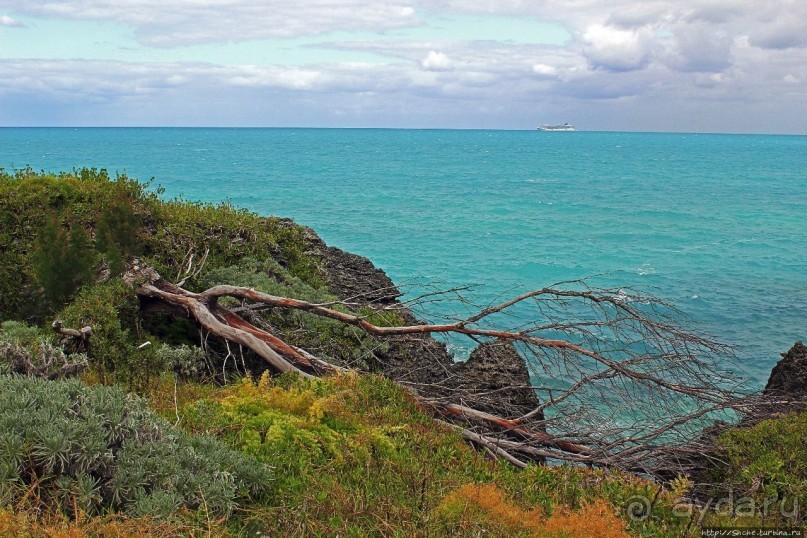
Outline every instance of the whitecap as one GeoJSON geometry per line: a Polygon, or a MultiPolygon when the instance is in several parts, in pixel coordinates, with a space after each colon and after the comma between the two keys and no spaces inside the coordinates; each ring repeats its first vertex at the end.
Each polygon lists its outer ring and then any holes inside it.
{"type": "Polygon", "coordinates": [[[656,274],[656,270],[649,263],[645,263],[640,267],[636,270],[637,274],[641,276],[656,274]]]}
{"type": "Polygon", "coordinates": [[[619,289],[614,296],[614,300],[621,302],[631,302],[629,295],[624,292],[623,289],[619,289]]]}

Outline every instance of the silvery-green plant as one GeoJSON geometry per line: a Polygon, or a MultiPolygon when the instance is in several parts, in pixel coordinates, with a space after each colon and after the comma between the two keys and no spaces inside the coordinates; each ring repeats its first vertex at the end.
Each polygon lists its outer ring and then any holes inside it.
{"type": "Polygon", "coordinates": [[[241,502],[262,496],[269,489],[270,469],[210,438],[190,435],[169,425],[148,409],[144,401],[115,387],[89,387],[77,380],[50,381],[35,377],[0,376],[0,502],[12,502],[34,484],[39,498],[70,511],[76,506],[89,513],[111,510],[137,515],[167,516],[182,507],[194,510],[201,508],[216,516],[226,516],[241,502]]]}
{"type": "Polygon", "coordinates": [[[201,348],[184,345],[177,346],[161,345],[156,352],[156,359],[169,370],[174,372],[180,379],[187,380],[201,380],[209,371],[205,353],[201,348]]]}
{"type": "Polygon", "coordinates": [[[52,379],[73,376],[81,373],[87,368],[88,358],[86,354],[78,353],[67,355],[61,347],[55,343],[54,334],[44,332],[36,327],[30,327],[24,323],[12,321],[7,321],[0,324],[0,373],[5,374],[14,373],[52,379]]]}

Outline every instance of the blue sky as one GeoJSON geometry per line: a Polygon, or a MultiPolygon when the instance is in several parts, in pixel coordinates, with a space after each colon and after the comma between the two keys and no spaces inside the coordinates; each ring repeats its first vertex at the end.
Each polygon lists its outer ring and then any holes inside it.
{"type": "Polygon", "coordinates": [[[307,126],[531,129],[544,122],[572,122],[582,129],[613,130],[790,133],[807,135],[807,11],[804,0],[646,0],[641,3],[623,0],[464,1],[444,0],[397,2],[354,0],[263,1],[245,0],[0,0],[0,126],[52,125],[307,126]]]}

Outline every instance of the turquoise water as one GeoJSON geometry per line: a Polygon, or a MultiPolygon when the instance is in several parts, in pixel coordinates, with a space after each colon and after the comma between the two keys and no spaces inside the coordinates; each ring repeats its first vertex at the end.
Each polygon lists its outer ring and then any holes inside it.
{"type": "MultiPolygon", "coordinates": [[[[691,324],[736,347],[747,376],[757,384],[764,383],[773,364],[797,339],[807,339],[807,136],[789,136],[499,131],[272,129],[0,129],[0,167],[7,169],[26,166],[54,171],[80,166],[102,167],[165,186],[166,195],[206,201],[229,200],[263,214],[286,216],[315,229],[329,243],[370,258],[397,282],[435,283],[442,287],[484,283],[472,297],[481,304],[511,290],[539,287],[561,280],[595,276],[593,285],[636,287],[675,303],[692,318],[691,324]]],[[[445,313],[446,305],[429,305],[434,314],[445,313]]]]}

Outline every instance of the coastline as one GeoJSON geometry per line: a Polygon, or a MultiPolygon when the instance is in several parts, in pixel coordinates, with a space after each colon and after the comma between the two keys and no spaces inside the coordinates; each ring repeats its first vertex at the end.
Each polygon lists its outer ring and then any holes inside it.
{"type": "MultiPolygon", "coordinates": [[[[166,188],[165,197],[183,196],[216,204],[224,200],[264,215],[286,215],[317,230],[328,243],[366,256],[384,268],[410,298],[419,295],[412,282],[446,288],[482,283],[473,299],[481,305],[512,289],[522,290],[566,280],[595,276],[600,287],[631,287],[653,291],[689,314],[695,324],[722,341],[736,345],[744,368],[761,389],[776,356],[798,339],[807,340],[801,320],[806,314],[803,271],[807,242],[800,225],[803,178],[796,172],[807,167],[804,138],[582,132],[572,137],[541,137],[535,132],[451,131],[228,130],[191,129],[137,132],[105,130],[101,141],[90,131],[44,130],[4,133],[3,156],[6,169],[29,162],[35,169],[64,170],[89,157],[91,164],[149,179],[166,188]]],[[[434,304],[433,315],[451,314],[434,304]]]]}
{"type": "MultiPolygon", "coordinates": [[[[592,288],[536,290],[447,325],[425,325],[414,317],[391,279],[368,259],[327,246],[313,231],[282,218],[264,217],[230,206],[163,200],[134,180],[86,169],[51,176],[30,171],[1,176],[0,279],[0,382],[25,386],[2,392],[3,404],[18,409],[22,397],[29,412],[2,423],[15,436],[35,434],[26,417],[57,416],[72,440],[63,465],[50,465],[34,443],[16,448],[33,453],[8,466],[4,493],[15,501],[0,513],[14,524],[103,525],[101,509],[113,511],[121,525],[138,524],[129,516],[148,513],[157,526],[178,521],[192,529],[216,515],[216,535],[249,525],[286,534],[302,521],[339,533],[354,529],[442,530],[468,525],[498,533],[502,522],[484,504],[468,513],[464,499],[486,497],[516,513],[512,529],[579,529],[581,522],[652,535],[678,535],[693,525],[672,509],[695,507],[695,494],[724,498],[723,482],[752,496],[757,492],[745,471],[774,456],[784,462],[775,471],[785,497],[798,499],[802,451],[788,449],[807,424],[799,414],[776,417],[782,403],[730,392],[714,383],[722,373],[709,364],[724,347],[641,313],[654,299],[592,288]],[[537,297],[542,314],[560,313],[519,332],[478,327],[478,320],[537,297]],[[523,356],[524,344],[540,352],[544,367],[559,366],[580,379],[575,384],[533,387],[523,356]],[[715,405],[750,414],[761,421],[744,430],[717,423],[723,433],[716,439],[701,437],[703,413],[714,419],[715,405]],[[466,363],[454,364],[444,345],[427,335],[447,330],[473,337],[481,344],[466,363]],[[88,516],[65,521],[60,483],[86,481],[91,478],[92,498],[77,500],[88,516]],[[162,492],[157,499],[134,487],[112,494],[120,470],[143,467],[175,466],[175,474],[149,471],[136,479],[162,492]],[[126,423],[127,436],[151,443],[146,452],[131,454],[97,430],[126,423]],[[77,405],[111,405],[131,414],[88,431],[87,422],[110,411],[67,412],[77,405]],[[188,472],[188,464],[197,469],[206,501],[161,477],[188,472]],[[585,387],[612,400],[606,412],[574,403],[585,387]],[[640,410],[645,420],[633,434],[612,420],[624,409],[640,410]],[[690,477],[704,465],[726,479],[695,489],[690,477]],[[621,351],[598,346],[601,327],[627,338],[621,351]],[[574,318],[570,300],[592,305],[601,322],[574,318]],[[625,499],[646,499],[656,518],[641,517],[625,499]],[[106,459],[88,458],[94,443],[110,444],[106,459]],[[22,502],[32,487],[48,512],[22,502]],[[644,350],[627,357],[634,334],[641,337],[644,350]],[[573,336],[587,333],[594,338],[586,348],[573,336]],[[544,515],[546,503],[569,520],[544,515]],[[753,438],[756,451],[735,450],[753,438]],[[356,513],[355,499],[374,499],[356,513]],[[264,517],[279,506],[288,517],[264,517]],[[244,513],[230,509],[234,502],[250,508],[244,513]],[[553,339],[534,335],[552,330],[553,339]]],[[[735,514],[708,513],[708,522],[722,526],[736,522],[735,514]]],[[[805,365],[807,355],[796,347],[787,361],[805,365]]],[[[41,443],[62,442],[43,425],[41,443]]],[[[801,516],[782,512],[776,521],[793,524],[801,516]]]]}

